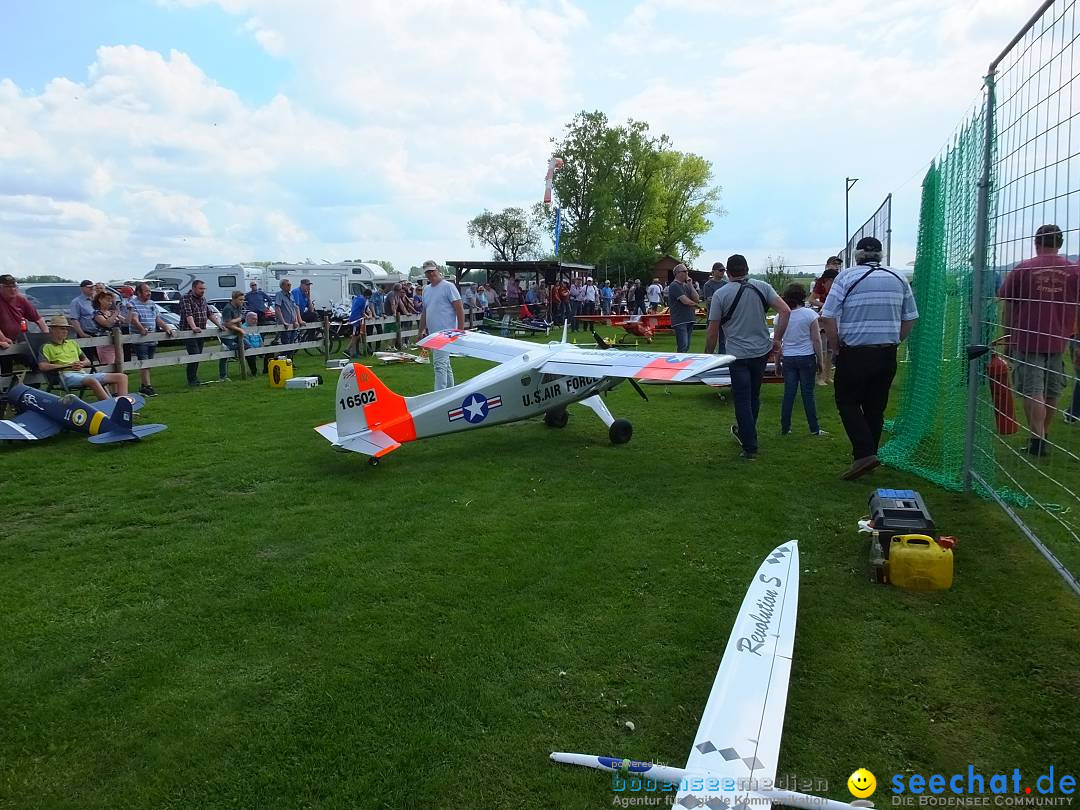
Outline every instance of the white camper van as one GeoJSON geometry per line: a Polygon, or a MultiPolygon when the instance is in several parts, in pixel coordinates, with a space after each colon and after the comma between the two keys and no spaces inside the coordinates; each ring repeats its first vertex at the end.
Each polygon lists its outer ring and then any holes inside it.
{"type": "Polygon", "coordinates": [[[153,275],[158,280],[160,288],[177,290],[181,293],[187,292],[195,280],[203,280],[206,285],[205,297],[210,300],[228,299],[234,290],[248,291],[248,283],[252,280],[257,281],[261,287],[265,287],[266,275],[262,268],[239,265],[172,266],[159,264],[155,268],[153,275]]]}
{"type": "Polygon", "coordinates": [[[333,304],[347,304],[357,293],[367,293],[376,285],[381,286],[394,283],[401,278],[397,273],[390,273],[380,266],[361,262],[343,262],[334,264],[295,264],[275,263],[267,268],[266,290],[278,290],[281,280],[288,278],[295,290],[304,278],[312,282],[311,297],[317,309],[327,309],[333,304]]]}

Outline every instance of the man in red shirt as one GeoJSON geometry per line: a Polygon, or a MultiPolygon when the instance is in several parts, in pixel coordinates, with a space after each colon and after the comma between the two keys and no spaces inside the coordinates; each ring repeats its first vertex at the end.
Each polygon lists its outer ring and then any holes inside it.
{"type": "Polygon", "coordinates": [[[1018,264],[1010,271],[998,293],[1004,302],[1004,324],[1010,335],[1010,351],[1013,362],[1013,377],[1016,389],[1024,399],[1023,403],[1031,437],[1027,451],[1034,456],[1046,456],[1049,452],[1046,436],[1066,381],[1063,356],[1070,336],[1076,331],[1080,317],[1080,268],[1058,253],[1063,245],[1063,233],[1056,224],[1039,226],[1034,237],[1035,256],[1018,264]]]}
{"type": "MultiPolygon", "coordinates": [[[[18,293],[17,281],[11,274],[0,275],[0,349],[9,348],[13,343],[22,339],[28,322],[34,322],[45,335],[50,331],[45,321],[26,297],[18,293]]],[[[13,373],[13,356],[0,357],[0,375],[7,376],[13,373]]]]}

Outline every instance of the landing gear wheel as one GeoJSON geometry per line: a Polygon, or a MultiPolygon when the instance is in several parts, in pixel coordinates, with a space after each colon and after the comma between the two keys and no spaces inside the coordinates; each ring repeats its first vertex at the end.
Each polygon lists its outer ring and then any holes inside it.
{"type": "Polygon", "coordinates": [[[622,419],[616,419],[611,425],[609,429],[609,437],[611,442],[616,445],[627,443],[631,438],[633,431],[632,425],[628,420],[622,419]]]}
{"type": "Polygon", "coordinates": [[[548,427],[557,428],[563,428],[568,424],[569,414],[564,408],[558,410],[546,412],[544,416],[544,422],[548,427]]]}
{"type": "Polygon", "coordinates": [[[380,459],[376,457],[372,456],[373,457],[369,457],[368,462],[369,466],[375,467],[380,464],[380,459]]]}

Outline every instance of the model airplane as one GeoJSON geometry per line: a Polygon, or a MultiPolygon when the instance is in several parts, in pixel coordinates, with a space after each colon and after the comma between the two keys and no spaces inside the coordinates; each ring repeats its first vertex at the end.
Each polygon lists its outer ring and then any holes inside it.
{"type": "Polygon", "coordinates": [[[730,355],[670,354],[639,352],[611,352],[568,345],[564,325],[563,341],[545,345],[468,331],[446,330],[431,334],[418,343],[420,347],[497,362],[496,366],[455,387],[407,398],[390,391],[370,368],[358,363],[343,368],[337,388],[336,421],[315,428],[333,447],[369,455],[372,464],[404,443],[444,434],[542,416],[549,427],[565,427],[568,417],[566,406],[578,402],[594,411],[609,429],[609,440],[618,445],[630,440],[633,428],[628,420],[614,418],[599,395],[626,379],[637,388],[635,379],[679,381],[706,373],[734,360],[730,355]]]}
{"type": "Polygon", "coordinates": [[[430,360],[426,353],[420,354],[414,354],[404,351],[375,351],[373,356],[384,364],[416,363],[419,364],[429,364],[430,360]]]}
{"type": "Polygon", "coordinates": [[[88,435],[90,443],[101,444],[137,440],[166,429],[165,425],[157,424],[132,426],[133,412],[142,407],[145,401],[140,395],[130,394],[92,404],[86,403],[73,394],[58,396],[15,382],[4,396],[16,409],[16,417],[10,420],[0,420],[0,440],[37,440],[49,438],[64,429],[88,435]]]}
{"type": "Polygon", "coordinates": [[[733,810],[749,810],[751,806],[774,804],[825,810],[850,810],[851,805],[817,796],[774,788],[794,643],[799,581],[799,558],[797,542],[792,541],[775,548],[761,564],[745,596],[706,705],[685,768],[618,758],[556,752],[549,756],[556,762],[579,765],[651,780],[678,790],[672,806],[678,808],[729,808],[733,810]]]}

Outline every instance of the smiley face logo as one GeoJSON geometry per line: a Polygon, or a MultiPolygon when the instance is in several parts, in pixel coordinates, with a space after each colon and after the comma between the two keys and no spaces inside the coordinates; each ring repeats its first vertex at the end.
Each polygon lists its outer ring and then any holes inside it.
{"type": "Polygon", "coordinates": [[[870,771],[864,768],[860,768],[851,774],[847,782],[848,788],[852,795],[858,798],[865,798],[871,795],[876,789],[876,778],[870,771]]]}

